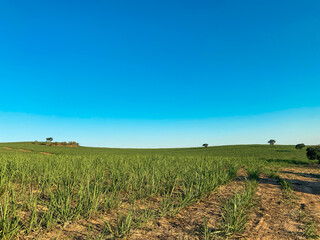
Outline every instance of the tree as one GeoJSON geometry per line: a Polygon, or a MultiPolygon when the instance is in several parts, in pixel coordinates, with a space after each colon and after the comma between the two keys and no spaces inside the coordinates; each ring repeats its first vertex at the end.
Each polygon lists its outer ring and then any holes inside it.
{"type": "Polygon", "coordinates": [[[51,137],[47,138],[46,139],[47,142],[52,142],[53,140],[53,138],[51,137]]]}
{"type": "Polygon", "coordinates": [[[306,154],[308,159],[312,160],[316,160],[316,158],[319,162],[320,165],[320,146],[311,146],[313,147],[309,147],[306,149],[307,153],[306,154]]]}
{"type": "Polygon", "coordinates": [[[208,146],[208,144],[206,143],[202,145],[203,147],[207,148],[208,146]]]}
{"type": "Polygon", "coordinates": [[[301,144],[297,144],[295,147],[296,149],[300,149],[300,150],[305,147],[305,144],[303,143],[299,143],[301,144]]]}
{"type": "Polygon", "coordinates": [[[272,139],[267,142],[271,145],[274,145],[276,141],[272,139]]]}

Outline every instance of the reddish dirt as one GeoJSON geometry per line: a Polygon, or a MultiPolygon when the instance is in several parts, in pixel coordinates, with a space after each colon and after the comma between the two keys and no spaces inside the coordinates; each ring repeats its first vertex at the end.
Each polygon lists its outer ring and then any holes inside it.
{"type": "Polygon", "coordinates": [[[31,152],[33,151],[22,149],[17,149],[15,150],[26,152],[31,152]]]}
{"type": "Polygon", "coordinates": [[[308,221],[314,222],[316,230],[319,234],[320,230],[320,175],[319,166],[309,166],[311,167],[299,168],[288,168],[280,170],[280,176],[283,180],[287,180],[291,183],[293,190],[291,197],[285,196],[279,184],[276,180],[265,178],[261,179],[258,189],[257,194],[259,200],[256,208],[252,215],[252,220],[244,236],[245,239],[303,239],[307,239],[305,235],[306,225],[308,221]]]}
{"type": "Polygon", "coordinates": [[[2,147],[5,149],[12,149],[14,148],[8,147],[2,147]]]}
{"type": "Polygon", "coordinates": [[[294,190],[295,194],[298,198],[298,201],[302,210],[306,212],[307,215],[311,216],[311,217],[315,223],[316,230],[320,233],[320,165],[315,165],[315,166],[303,168],[286,168],[281,171],[281,178],[282,178],[290,182],[294,190]]]}
{"type": "Polygon", "coordinates": [[[33,152],[30,150],[20,149],[16,149],[9,147],[3,147],[1,148],[12,150],[22,151],[27,152],[33,152]]]}
{"type": "Polygon", "coordinates": [[[52,153],[44,152],[40,152],[41,154],[50,155],[55,155],[52,153]]]}
{"type": "MultiPolygon", "coordinates": [[[[34,151],[23,149],[16,149],[9,147],[3,147],[1,148],[12,150],[14,150],[26,152],[32,152],[34,151]]],[[[41,154],[50,155],[55,155],[52,153],[44,152],[40,152],[41,154]]]]}
{"type": "Polygon", "coordinates": [[[244,239],[260,240],[281,239],[305,239],[303,235],[303,223],[300,222],[297,213],[297,208],[290,203],[284,201],[283,193],[277,180],[265,178],[261,178],[256,194],[257,198],[257,205],[251,215],[251,220],[246,231],[243,235],[244,239]]]}

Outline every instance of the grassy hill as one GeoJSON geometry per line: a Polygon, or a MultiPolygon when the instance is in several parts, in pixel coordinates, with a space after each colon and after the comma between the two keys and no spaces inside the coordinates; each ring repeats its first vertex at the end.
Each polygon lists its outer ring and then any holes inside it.
{"type": "Polygon", "coordinates": [[[199,156],[232,157],[241,157],[248,158],[252,157],[257,159],[261,159],[273,161],[282,160],[289,162],[293,161],[302,162],[300,163],[306,162],[311,163],[307,160],[306,155],[304,150],[296,150],[294,145],[276,145],[272,146],[268,145],[235,145],[217,146],[205,148],[202,147],[186,148],[139,149],[111,148],[103,148],[85,147],[69,148],[58,146],[35,145],[30,142],[14,142],[12,143],[0,143],[0,147],[1,151],[9,152],[2,148],[1,147],[10,147],[14,149],[23,149],[32,151],[33,153],[46,152],[61,155],[82,155],[126,154],[159,155],[175,155],[199,156]]]}

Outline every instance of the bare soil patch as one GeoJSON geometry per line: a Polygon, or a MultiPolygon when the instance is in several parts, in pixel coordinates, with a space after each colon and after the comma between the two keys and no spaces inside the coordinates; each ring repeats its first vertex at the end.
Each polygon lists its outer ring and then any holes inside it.
{"type": "Polygon", "coordinates": [[[16,149],[16,150],[26,152],[33,152],[30,150],[20,149],[16,149]]]}
{"type": "Polygon", "coordinates": [[[44,152],[40,152],[41,154],[50,155],[55,155],[52,153],[44,152]]]}
{"type": "Polygon", "coordinates": [[[306,225],[306,217],[314,222],[316,231],[319,233],[320,229],[320,173],[318,165],[312,165],[307,167],[293,168],[285,168],[280,171],[280,178],[291,183],[293,190],[293,197],[288,199],[284,195],[281,189],[279,182],[276,180],[265,177],[261,179],[257,193],[258,200],[259,199],[257,207],[252,215],[252,220],[244,236],[245,239],[307,239],[305,235],[306,225]]]}
{"type": "MultiPolygon", "coordinates": [[[[23,149],[16,149],[9,147],[1,147],[5,149],[20,151],[25,152],[32,152],[34,151],[23,149]]],[[[41,154],[50,155],[55,155],[52,153],[44,152],[40,152],[41,154]]]]}
{"type": "Polygon", "coordinates": [[[294,190],[295,194],[298,198],[298,200],[301,209],[311,216],[314,221],[317,232],[320,233],[320,169],[318,165],[309,167],[301,168],[287,168],[282,170],[281,175],[282,178],[290,182],[294,190]]]}
{"type": "Polygon", "coordinates": [[[256,194],[257,198],[257,205],[251,216],[251,221],[243,237],[245,239],[259,240],[266,239],[264,240],[279,239],[306,239],[303,234],[304,224],[299,220],[298,207],[291,203],[284,200],[282,191],[279,182],[276,180],[263,177],[260,181],[256,194]]]}

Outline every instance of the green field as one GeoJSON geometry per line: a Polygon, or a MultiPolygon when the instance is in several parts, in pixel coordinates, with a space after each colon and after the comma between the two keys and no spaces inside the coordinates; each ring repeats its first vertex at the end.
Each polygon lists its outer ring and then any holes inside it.
{"type": "MultiPolygon", "coordinates": [[[[200,148],[158,149],[125,149],[74,147],[64,147],[37,145],[30,143],[0,143],[0,238],[9,239],[15,239],[29,236],[40,239],[58,226],[64,227],[82,220],[97,217],[104,223],[94,238],[101,239],[109,239],[129,237],[133,230],[145,227],[148,223],[160,218],[169,217],[173,218],[183,209],[193,204],[209,195],[220,186],[228,183],[236,178],[239,169],[244,169],[249,175],[248,183],[257,180],[260,174],[276,174],[278,168],[304,166],[317,162],[306,159],[305,150],[296,150],[294,146],[244,145],[200,148]],[[17,149],[31,150],[29,152],[21,151],[17,149]],[[52,153],[52,155],[46,155],[40,152],[52,153]]],[[[208,233],[204,231],[204,235],[199,237],[205,239],[208,233]]]]}

